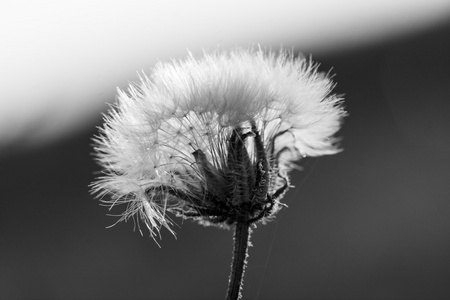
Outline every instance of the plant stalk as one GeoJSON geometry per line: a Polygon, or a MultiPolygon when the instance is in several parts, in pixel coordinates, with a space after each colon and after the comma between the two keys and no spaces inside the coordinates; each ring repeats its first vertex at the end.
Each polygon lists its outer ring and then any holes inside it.
{"type": "Polygon", "coordinates": [[[241,294],[243,280],[243,276],[245,268],[247,261],[247,253],[249,242],[250,235],[251,231],[249,225],[250,224],[246,221],[238,221],[235,226],[234,241],[234,246],[232,263],[230,276],[226,299],[229,300],[236,300],[240,298],[241,294]]]}

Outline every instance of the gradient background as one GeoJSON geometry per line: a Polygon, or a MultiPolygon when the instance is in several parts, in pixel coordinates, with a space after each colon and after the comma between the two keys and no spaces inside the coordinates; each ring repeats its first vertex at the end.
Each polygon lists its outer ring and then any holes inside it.
{"type": "MultiPolygon", "coordinates": [[[[334,43],[304,43],[293,34],[280,41],[269,34],[263,45],[283,45],[305,53],[321,63],[320,70],[335,72],[336,92],[345,94],[346,108],[350,114],[339,134],[343,139],[344,152],[334,156],[303,159],[304,171],[293,173],[292,183],[298,188],[290,190],[283,200],[290,207],[282,210],[273,222],[254,231],[244,283],[243,299],[450,299],[450,22],[444,17],[426,25],[390,35],[387,29],[383,38],[360,40],[356,37],[348,48],[348,36],[337,36],[334,43]]],[[[232,232],[202,226],[178,219],[177,240],[163,229],[160,249],[152,239],[133,231],[133,223],[121,223],[110,229],[104,229],[116,221],[89,193],[88,186],[99,169],[91,157],[90,139],[100,124],[105,102],[114,100],[115,86],[126,87],[127,81],[137,79],[129,68],[123,70],[125,77],[115,76],[122,70],[113,66],[126,61],[119,55],[112,60],[113,78],[102,85],[106,92],[95,93],[89,109],[82,110],[61,100],[59,106],[73,113],[74,119],[67,127],[60,119],[53,121],[54,102],[33,102],[36,108],[44,104],[43,115],[27,105],[13,107],[15,102],[3,94],[3,113],[19,125],[3,124],[2,132],[14,133],[1,135],[0,176],[0,299],[222,299],[225,295],[232,252],[232,232]],[[34,116],[21,123],[10,107],[34,116]],[[81,118],[79,113],[88,111],[90,118],[81,118]]],[[[130,68],[148,70],[158,57],[152,55],[148,60],[138,59],[130,68]]],[[[168,53],[183,58],[188,42],[183,49],[169,43],[165,46],[168,53]]],[[[2,85],[8,85],[17,70],[9,65],[11,73],[2,73],[2,85]]],[[[227,45],[259,42],[251,39],[241,43],[231,38],[222,42],[227,45]]],[[[85,75],[95,77],[103,71],[108,78],[109,70],[102,69],[85,75]]],[[[46,76],[52,72],[40,67],[41,75],[46,76]]],[[[202,43],[191,46],[195,53],[202,43]]],[[[212,38],[207,46],[219,42],[212,38]]],[[[24,92],[30,92],[25,81],[24,92]]],[[[329,38],[323,34],[322,42],[329,38]]]]}

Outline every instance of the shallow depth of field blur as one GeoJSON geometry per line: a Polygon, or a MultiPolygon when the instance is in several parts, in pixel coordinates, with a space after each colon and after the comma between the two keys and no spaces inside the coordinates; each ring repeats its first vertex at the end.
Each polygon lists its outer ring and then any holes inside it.
{"type": "Polygon", "coordinates": [[[336,92],[345,95],[348,116],[340,133],[345,151],[337,155],[300,161],[303,171],[293,173],[291,182],[297,187],[289,191],[283,201],[288,207],[279,213],[275,221],[254,231],[244,283],[244,299],[450,299],[450,25],[450,4],[445,1],[391,1],[365,2],[341,1],[298,2],[280,1],[276,6],[264,1],[251,3],[194,1],[190,5],[171,2],[127,2],[116,0],[99,5],[80,1],[69,4],[47,1],[38,4],[8,4],[0,13],[0,80],[0,299],[216,299],[225,297],[232,250],[232,232],[204,227],[177,218],[177,240],[163,229],[160,249],[150,237],[133,230],[133,223],[120,223],[107,230],[117,219],[111,213],[89,194],[88,186],[100,169],[92,159],[91,139],[101,121],[101,114],[114,99],[117,87],[125,88],[129,82],[137,80],[136,71],[149,71],[156,61],[185,57],[188,49],[198,55],[203,48],[261,45],[277,49],[280,45],[306,55],[319,62],[321,71],[335,74],[336,92]]]}

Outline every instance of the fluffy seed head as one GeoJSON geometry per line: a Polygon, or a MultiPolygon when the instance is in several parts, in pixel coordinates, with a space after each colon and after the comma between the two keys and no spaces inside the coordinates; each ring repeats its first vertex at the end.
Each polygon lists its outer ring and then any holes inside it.
{"type": "Polygon", "coordinates": [[[106,116],[99,135],[94,138],[97,158],[103,169],[103,176],[92,184],[93,192],[99,194],[103,202],[111,206],[123,204],[127,207],[119,220],[137,217],[142,219],[154,237],[163,226],[172,231],[168,212],[187,218],[193,218],[204,224],[215,224],[226,227],[241,219],[248,222],[267,221],[279,208],[280,200],[289,187],[288,172],[295,167],[294,162],[305,156],[319,156],[338,152],[334,135],[339,128],[345,112],[341,106],[342,99],[332,94],[333,82],[323,74],[318,72],[315,64],[303,58],[294,58],[292,53],[237,49],[229,52],[206,53],[199,60],[190,55],[186,60],[157,64],[149,75],[141,74],[138,83],[131,84],[127,92],[118,91],[118,100],[106,116]]]}

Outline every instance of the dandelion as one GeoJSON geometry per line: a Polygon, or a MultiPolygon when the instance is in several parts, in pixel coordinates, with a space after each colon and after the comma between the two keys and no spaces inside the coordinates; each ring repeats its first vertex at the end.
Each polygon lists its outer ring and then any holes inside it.
{"type": "Polygon", "coordinates": [[[281,199],[290,187],[289,173],[302,157],[332,154],[339,152],[334,136],[345,114],[341,98],[330,93],[334,85],[328,77],[317,71],[317,65],[303,58],[295,58],[292,52],[236,49],[232,51],[207,53],[199,60],[190,55],[186,60],[157,64],[150,75],[140,74],[140,82],[131,85],[126,93],[119,90],[117,103],[105,117],[105,123],[95,141],[97,158],[103,169],[103,175],[92,185],[93,191],[100,196],[103,203],[112,206],[123,204],[127,206],[119,220],[142,220],[154,239],[163,226],[173,233],[171,215],[195,220],[204,225],[213,225],[224,228],[235,228],[233,260],[227,299],[239,299],[251,225],[268,222],[282,206],[281,199]]]}

